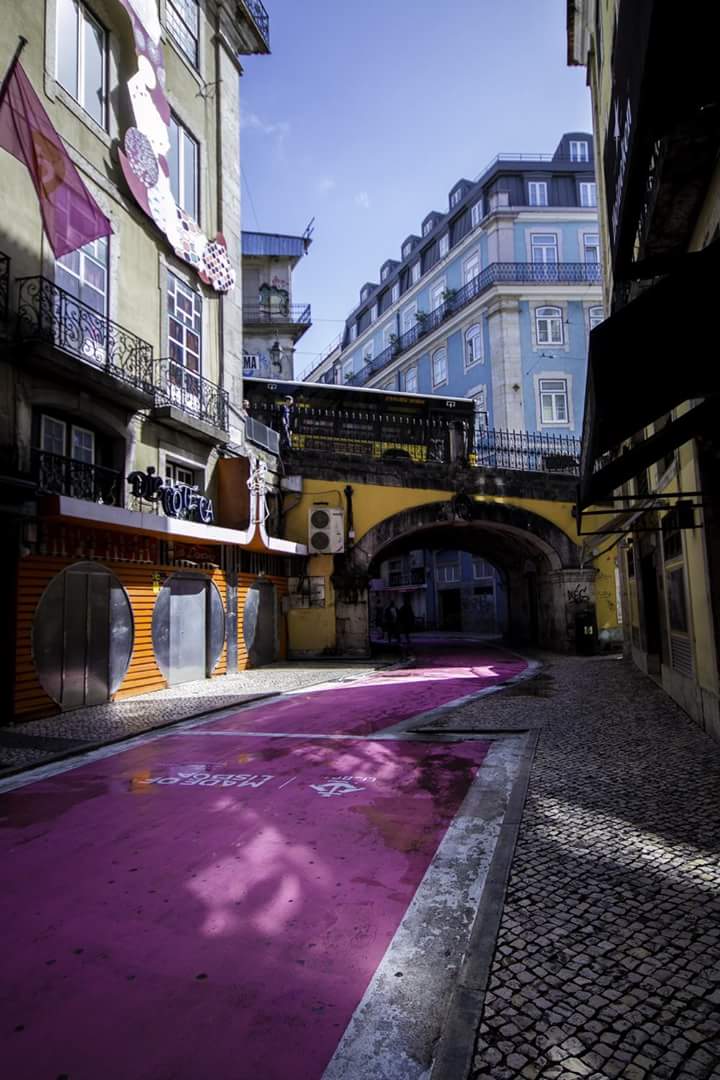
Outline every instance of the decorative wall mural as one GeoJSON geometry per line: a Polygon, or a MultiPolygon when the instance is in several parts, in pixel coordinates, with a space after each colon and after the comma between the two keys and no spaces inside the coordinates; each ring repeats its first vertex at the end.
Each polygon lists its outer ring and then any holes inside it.
{"type": "Polygon", "coordinates": [[[170,110],[164,90],[165,72],[161,40],[161,29],[156,0],[119,0],[131,19],[138,63],[137,72],[127,83],[136,126],[127,129],[124,141],[124,150],[119,151],[120,162],[127,183],[136,201],[168,239],[176,254],[195,268],[201,280],[219,292],[228,292],[235,285],[235,273],[230,262],[224,237],[218,233],[214,239],[208,239],[197,224],[176,202],[171,189],[168,163],[170,110]]]}

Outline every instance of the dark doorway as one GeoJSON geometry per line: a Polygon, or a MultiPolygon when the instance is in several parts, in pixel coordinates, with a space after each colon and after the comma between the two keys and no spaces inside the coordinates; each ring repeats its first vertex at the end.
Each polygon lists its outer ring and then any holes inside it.
{"type": "Polygon", "coordinates": [[[438,592],[440,612],[440,629],[450,631],[462,631],[462,594],[460,589],[443,589],[438,592]]]}
{"type": "Polygon", "coordinates": [[[647,658],[648,673],[659,675],[661,668],[660,652],[661,648],[660,623],[660,608],[658,600],[658,592],[655,551],[652,551],[641,557],[641,578],[643,613],[643,625],[647,658]]]}

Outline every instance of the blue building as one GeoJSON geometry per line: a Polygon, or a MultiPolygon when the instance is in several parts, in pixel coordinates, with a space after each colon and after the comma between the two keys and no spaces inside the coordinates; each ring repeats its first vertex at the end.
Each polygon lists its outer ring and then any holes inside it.
{"type": "MultiPolygon", "coordinates": [[[[476,403],[479,461],[485,454],[489,465],[503,465],[502,455],[537,446],[538,453],[575,453],[582,426],[589,331],[603,318],[596,189],[592,134],[564,133],[553,155],[499,154],[474,181],[459,179],[449,191],[447,209],[429,211],[415,232],[401,242],[398,259],[388,258],[380,267],[378,282],[365,282],[360,289],[359,302],[347,320],[340,348],[312,371],[312,379],[402,391],[471,397],[476,403]]],[[[431,577],[425,608],[428,625],[446,625],[454,619],[443,615],[436,576],[431,577]]],[[[464,596],[473,583],[467,566],[457,587],[464,596]]],[[[458,628],[471,629],[467,614],[458,628]]],[[[497,577],[495,594],[500,596],[502,583],[497,577]]]]}

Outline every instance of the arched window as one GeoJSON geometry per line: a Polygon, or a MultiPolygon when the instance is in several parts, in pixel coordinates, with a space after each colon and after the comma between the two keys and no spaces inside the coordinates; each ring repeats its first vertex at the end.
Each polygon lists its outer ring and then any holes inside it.
{"type": "Polygon", "coordinates": [[[483,351],[482,328],[480,324],[474,324],[465,332],[465,365],[466,369],[475,364],[483,361],[483,351]]]}
{"type": "Polygon", "coordinates": [[[407,393],[417,393],[418,386],[417,383],[417,366],[413,366],[405,370],[404,377],[404,388],[407,393]]]}
{"type": "Polygon", "coordinates": [[[604,320],[604,310],[602,306],[591,306],[588,311],[589,330],[592,331],[592,329],[604,320]]]}
{"type": "Polygon", "coordinates": [[[434,387],[447,382],[447,352],[444,347],[435,351],[432,355],[432,381],[434,387]]]}
{"type": "Polygon", "coordinates": [[[543,306],[535,309],[536,333],[537,343],[541,345],[564,345],[562,309],[554,306],[543,306]]]}

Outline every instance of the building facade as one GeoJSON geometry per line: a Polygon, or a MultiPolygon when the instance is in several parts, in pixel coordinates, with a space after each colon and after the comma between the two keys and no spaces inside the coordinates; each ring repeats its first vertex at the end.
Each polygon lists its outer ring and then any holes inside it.
{"type": "MultiPolygon", "coordinates": [[[[476,403],[476,451],[479,463],[499,464],[530,447],[540,453],[578,458],[584,396],[588,334],[603,317],[593,138],[588,133],[566,133],[552,155],[499,155],[474,182],[460,179],[449,192],[447,210],[430,212],[400,247],[400,259],[389,259],[380,267],[379,282],[367,282],[361,287],[359,304],[347,320],[340,351],[311,372],[309,378],[415,393],[431,393],[472,398],[476,403]]],[[[474,607],[464,604],[457,629],[475,630],[474,607]]],[[[470,563],[455,554],[465,570],[462,587],[466,594],[475,587],[470,563]]],[[[440,612],[441,600],[432,577],[433,612],[440,612]]],[[[495,576],[494,595],[501,596],[502,579],[495,576]]],[[[434,626],[449,621],[433,615],[434,626]]]]}
{"type": "MultiPolygon", "coordinates": [[[[5,195],[0,223],[2,336],[0,442],[2,453],[3,552],[11,572],[3,618],[13,647],[3,657],[7,713],[22,718],[99,702],[272,659],[283,646],[276,595],[286,589],[289,557],[304,549],[266,536],[261,504],[269,456],[246,448],[242,395],[243,361],[239,132],[240,56],[269,53],[268,20],[262,4],[152,0],[33,0],[7,8],[0,32],[0,54],[8,65],[21,34],[27,41],[19,62],[82,182],[111,224],[111,234],[55,258],[27,169],[21,161],[0,149],[0,183],[5,195]],[[254,631],[269,618],[272,630],[261,639],[254,631]]],[[[40,154],[46,194],[63,184],[62,169],[47,148],[40,154]]]]}
{"type": "Polygon", "coordinates": [[[716,284],[720,265],[720,133],[715,48],[720,22],[717,5],[702,5],[701,19],[658,0],[568,0],[568,62],[587,66],[593,105],[607,319],[591,334],[578,519],[583,534],[597,533],[597,547],[615,545],[623,590],[626,649],[640,668],[654,678],[706,730],[719,739],[720,551],[717,505],[718,456],[717,371],[713,349],[716,284]],[[614,514],[599,531],[596,521],[611,508],[614,514]]]}
{"type": "Polygon", "coordinates": [[[294,379],[294,353],[297,342],[311,326],[311,309],[309,304],[300,304],[293,301],[292,274],[300,259],[307,253],[311,241],[309,230],[302,237],[242,231],[242,293],[244,340],[243,367],[245,376],[290,380],[294,379]]]}

